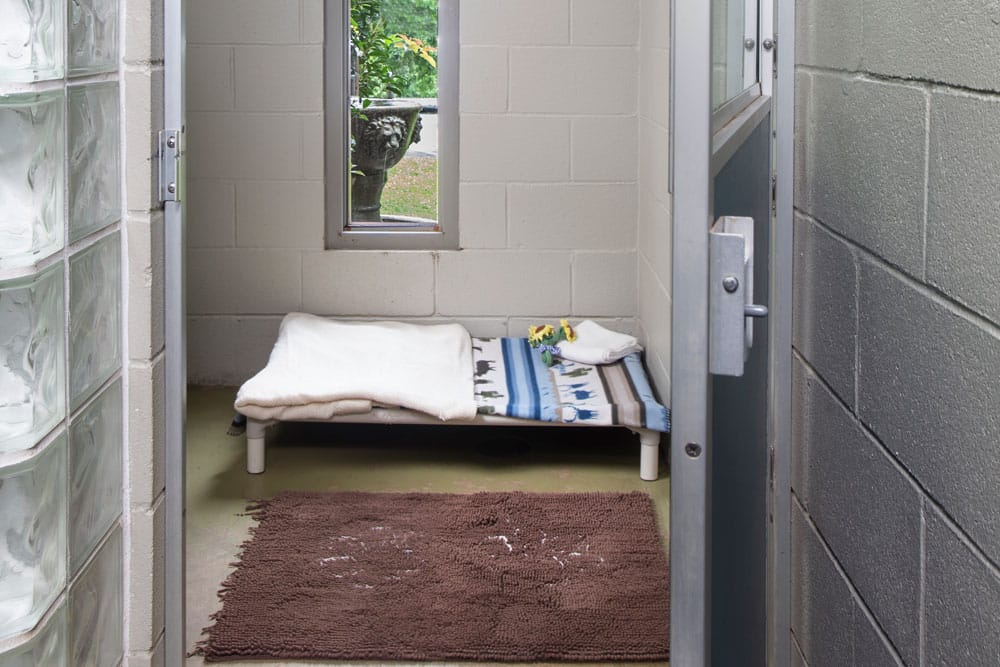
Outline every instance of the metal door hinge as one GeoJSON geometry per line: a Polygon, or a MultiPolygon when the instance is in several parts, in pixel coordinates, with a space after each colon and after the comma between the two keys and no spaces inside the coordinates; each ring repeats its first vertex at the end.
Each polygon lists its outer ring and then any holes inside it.
{"type": "Polygon", "coordinates": [[[172,129],[166,129],[159,132],[159,201],[163,202],[170,201],[181,201],[181,160],[183,153],[182,140],[183,134],[182,130],[172,129]]]}

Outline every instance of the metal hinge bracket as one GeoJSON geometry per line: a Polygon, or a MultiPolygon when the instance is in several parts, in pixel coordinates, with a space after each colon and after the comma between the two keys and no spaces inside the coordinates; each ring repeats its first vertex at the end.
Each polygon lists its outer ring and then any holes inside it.
{"type": "Polygon", "coordinates": [[[183,154],[182,145],[183,131],[176,129],[164,129],[159,132],[159,201],[163,202],[170,201],[181,201],[181,158],[183,154]]]}

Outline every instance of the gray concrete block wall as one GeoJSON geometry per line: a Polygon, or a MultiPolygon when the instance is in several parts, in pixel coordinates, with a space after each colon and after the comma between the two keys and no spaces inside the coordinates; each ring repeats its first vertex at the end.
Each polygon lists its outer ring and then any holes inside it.
{"type": "MultiPolygon", "coordinates": [[[[502,320],[504,333],[526,335],[518,321],[552,321],[559,317],[620,319],[624,329],[636,330],[638,277],[640,103],[658,123],[657,143],[666,146],[666,14],[646,0],[462,0],[460,11],[460,251],[373,251],[325,250],[324,227],[322,0],[204,0],[188,6],[189,236],[188,272],[190,326],[189,377],[192,382],[238,384],[247,378],[246,364],[228,350],[258,347],[262,327],[239,325],[301,309],[328,315],[416,320],[460,318],[490,335],[502,320]],[[657,10],[663,16],[656,59],[647,58],[646,77],[664,75],[654,86],[640,86],[640,16],[657,10]]],[[[664,386],[669,356],[658,342],[655,381],[664,386]]],[[[647,183],[663,177],[665,161],[646,174],[647,183]]],[[[660,202],[657,224],[664,224],[669,207],[660,202]]],[[[653,340],[664,341],[663,331],[642,331],[653,340]]]]}
{"type": "Polygon", "coordinates": [[[1000,380],[1000,235],[996,221],[1000,190],[996,173],[1000,158],[1000,78],[997,74],[997,8],[976,1],[948,3],[807,0],[797,4],[795,231],[794,511],[793,642],[803,664],[991,665],[1000,663],[1000,538],[1000,380]],[[852,618],[845,620],[844,595],[853,600],[852,618]],[[849,633],[851,655],[842,654],[849,633]]]}

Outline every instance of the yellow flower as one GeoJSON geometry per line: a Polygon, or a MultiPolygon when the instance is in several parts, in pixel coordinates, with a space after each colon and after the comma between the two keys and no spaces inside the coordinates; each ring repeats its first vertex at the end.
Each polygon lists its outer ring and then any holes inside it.
{"type": "Polygon", "coordinates": [[[569,324],[567,319],[561,319],[560,323],[566,339],[569,342],[573,342],[576,340],[577,336],[574,330],[569,324]]]}
{"type": "Polygon", "coordinates": [[[551,335],[554,331],[552,325],[547,324],[542,326],[529,326],[529,341],[535,343],[541,343],[543,339],[551,335]]]}

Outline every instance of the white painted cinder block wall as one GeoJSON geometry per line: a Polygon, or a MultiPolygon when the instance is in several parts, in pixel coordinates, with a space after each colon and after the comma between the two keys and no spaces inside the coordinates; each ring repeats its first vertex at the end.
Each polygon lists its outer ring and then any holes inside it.
{"type": "Polygon", "coordinates": [[[527,324],[565,316],[594,318],[615,329],[641,333],[654,340],[651,363],[657,384],[667,386],[669,300],[665,300],[669,274],[666,180],[667,2],[656,0],[461,0],[461,64],[460,251],[390,251],[324,250],[322,0],[205,0],[188,5],[189,229],[189,378],[196,383],[238,384],[264,365],[283,313],[298,310],[345,317],[459,321],[479,335],[525,335],[527,324]],[[639,239],[649,247],[637,254],[639,239]]]}
{"type": "Polygon", "coordinates": [[[639,63],[640,71],[639,115],[638,250],[637,327],[646,347],[646,364],[662,400],[669,404],[670,395],[671,290],[672,250],[671,198],[668,189],[669,132],[669,3],[664,0],[642,0],[640,11],[639,63]]]}

